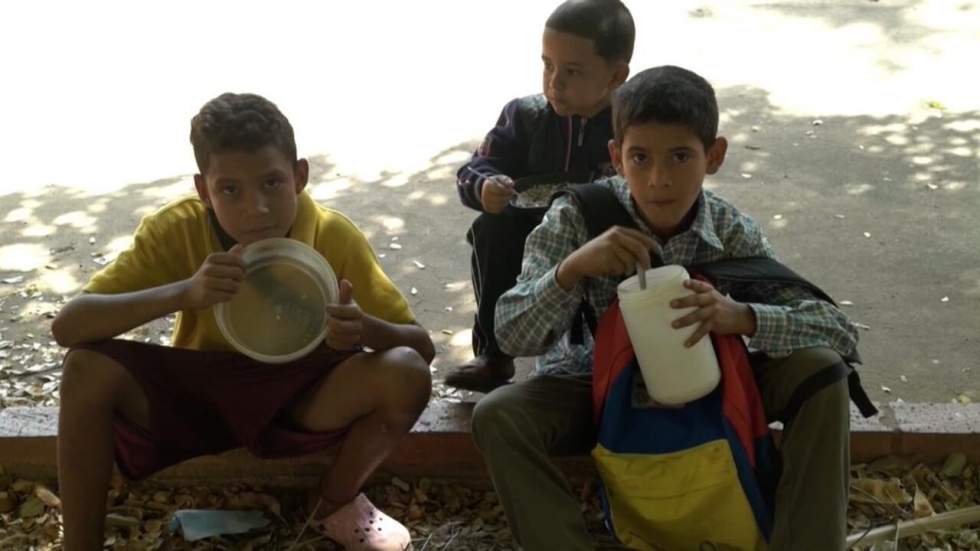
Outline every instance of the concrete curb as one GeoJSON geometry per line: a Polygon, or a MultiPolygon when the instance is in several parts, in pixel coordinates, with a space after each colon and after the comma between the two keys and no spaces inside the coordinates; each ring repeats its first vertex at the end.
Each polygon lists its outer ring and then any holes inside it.
{"type": "MultiPolygon", "coordinates": [[[[879,407],[882,413],[876,418],[864,419],[852,408],[852,463],[863,463],[885,455],[911,456],[922,462],[939,462],[952,452],[964,452],[971,461],[980,462],[980,405],[890,403],[879,407]]],[[[482,460],[470,437],[469,426],[472,404],[440,401],[431,404],[408,437],[399,446],[383,467],[383,472],[404,476],[422,476],[444,478],[481,479],[487,477],[482,460]]],[[[296,458],[262,460],[241,449],[188,461],[158,473],[153,479],[170,483],[212,483],[227,480],[251,481],[273,486],[307,486],[317,479],[332,459],[332,453],[324,452],[296,458]]],[[[0,465],[14,476],[43,480],[56,479],[56,458],[57,408],[14,407],[0,411],[0,465]]],[[[562,467],[574,478],[594,472],[589,456],[561,458],[562,467]]]]}

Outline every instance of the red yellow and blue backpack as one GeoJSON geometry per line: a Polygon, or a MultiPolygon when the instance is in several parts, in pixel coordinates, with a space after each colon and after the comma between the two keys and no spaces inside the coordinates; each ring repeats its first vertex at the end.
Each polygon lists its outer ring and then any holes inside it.
{"type": "MultiPolygon", "coordinates": [[[[780,473],[779,454],[775,448],[744,343],[740,337],[711,335],[722,374],[720,385],[705,397],[675,408],[652,403],[645,388],[617,302],[612,303],[599,321],[586,303],[580,311],[582,321],[573,325],[573,340],[581,341],[581,327],[586,324],[594,336],[593,401],[598,440],[592,454],[599,472],[606,525],[622,544],[634,549],[664,551],[766,550],[773,519],[773,498],[780,473]]],[[[720,261],[687,267],[690,274],[715,283],[723,281],[735,287],[763,281],[778,281],[805,287],[819,299],[834,302],[828,295],[778,262],[768,258],[746,258],[720,261]]],[[[636,226],[610,189],[594,184],[584,184],[565,191],[579,203],[591,239],[613,225],[636,226]]],[[[821,388],[848,377],[852,398],[866,417],[877,412],[862,388],[851,362],[858,362],[857,356],[821,372],[802,384],[778,418],[787,422],[805,400],[821,388]]]]}

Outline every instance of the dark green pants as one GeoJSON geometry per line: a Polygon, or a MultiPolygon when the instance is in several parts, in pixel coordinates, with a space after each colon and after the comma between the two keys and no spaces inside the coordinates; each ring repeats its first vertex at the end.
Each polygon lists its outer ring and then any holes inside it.
{"type": "MultiPolygon", "coordinates": [[[[483,456],[515,537],[526,551],[570,551],[594,549],[578,500],[550,456],[588,453],[595,444],[591,400],[591,381],[589,377],[536,376],[522,382],[498,388],[481,400],[474,410],[472,432],[483,456]]],[[[821,390],[804,403],[790,424],[785,427],[781,447],[784,471],[777,487],[775,522],[769,549],[776,551],[833,551],[845,549],[849,464],[849,400],[846,379],[821,390]]],[[[773,359],[760,355],[752,359],[767,416],[774,417],[783,411],[797,386],[815,372],[840,361],[840,357],[828,348],[803,349],[786,358],[773,359]]]]}

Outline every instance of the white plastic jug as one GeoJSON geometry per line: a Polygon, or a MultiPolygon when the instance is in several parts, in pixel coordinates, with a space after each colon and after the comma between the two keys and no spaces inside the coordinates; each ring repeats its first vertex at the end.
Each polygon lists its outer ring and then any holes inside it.
{"type": "Polygon", "coordinates": [[[620,283],[617,290],[620,308],[648,392],[653,400],[665,405],[680,405],[700,398],[711,392],[720,382],[720,370],[711,340],[708,336],[702,337],[695,346],[688,348],[683,344],[696,330],[697,324],[678,329],[671,326],[671,322],[696,309],[675,309],[670,306],[671,300],[693,294],[682,285],[689,277],[687,271],[680,265],[668,265],[646,271],[646,290],[641,289],[636,275],[620,283]]]}

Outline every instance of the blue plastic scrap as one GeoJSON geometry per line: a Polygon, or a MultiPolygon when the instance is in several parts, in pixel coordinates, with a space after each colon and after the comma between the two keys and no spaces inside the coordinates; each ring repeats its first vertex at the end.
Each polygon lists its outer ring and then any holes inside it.
{"type": "Polygon", "coordinates": [[[175,511],[169,526],[171,531],[181,533],[186,541],[194,541],[214,536],[232,534],[242,534],[254,529],[265,527],[269,522],[260,511],[204,510],[191,509],[175,511]]]}

